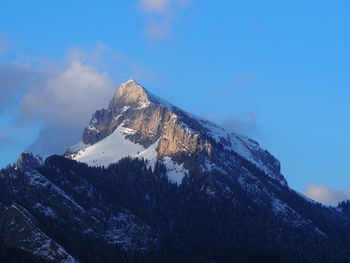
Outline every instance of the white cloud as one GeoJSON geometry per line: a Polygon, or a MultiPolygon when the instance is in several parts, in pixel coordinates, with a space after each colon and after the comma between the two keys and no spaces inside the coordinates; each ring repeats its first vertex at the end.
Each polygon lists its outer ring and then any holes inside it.
{"type": "Polygon", "coordinates": [[[259,127],[257,117],[255,112],[251,111],[246,113],[244,117],[240,119],[232,117],[228,118],[223,124],[224,128],[243,134],[251,136],[253,136],[259,133],[259,127]]]}
{"type": "MultiPolygon", "coordinates": [[[[6,112],[10,105],[15,109],[12,115],[13,122],[7,128],[12,129],[15,125],[17,130],[23,130],[34,123],[38,123],[42,126],[37,138],[30,146],[28,150],[46,155],[63,152],[70,146],[80,140],[82,131],[87,124],[92,114],[98,109],[105,108],[118,87],[118,83],[126,80],[131,77],[139,81],[152,80],[154,75],[131,59],[109,48],[102,44],[98,44],[94,49],[88,50],[77,48],[70,49],[64,59],[50,62],[39,59],[32,60],[26,55],[25,66],[19,61],[15,64],[0,64],[0,83],[2,83],[0,95],[0,114],[6,112]]],[[[0,140],[5,143],[12,141],[11,136],[0,135],[0,140]]]]}
{"type": "Polygon", "coordinates": [[[47,122],[53,121],[65,125],[81,126],[87,122],[89,117],[93,111],[104,106],[112,95],[116,85],[106,72],[100,72],[92,66],[88,65],[84,65],[79,61],[71,61],[67,68],[50,78],[42,85],[32,87],[24,97],[22,104],[23,113],[30,118],[43,118],[47,122]]]}
{"type": "Polygon", "coordinates": [[[83,64],[92,65],[97,68],[101,71],[106,71],[111,73],[112,77],[116,79],[120,82],[124,81],[129,78],[140,80],[153,80],[154,78],[153,73],[148,70],[143,66],[129,57],[126,56],[117,51],[110,48],[102,43],[97,43],[93,49],[86,50],[78,47],[73,47],[68,50],[66,57],[66,61],[79,61],[83,64]]]}
{"type": "Polygon", "coordinates": [[[146,12],[164,12],[168,7],[169,9],[170,0],[140,0],[140,5],[141,3],[142,9],[146,12]]]}
{"type": "Polygon", "coordinates": [[[62,69],[47,73],[44,80],[31,86],[25,93],[21,101],[21,111],[19,121],[23,123],[29,123],[38,122],[42,124],[42,128],[39,132],[37,139],[30,145],[28,150],[46,155],[63,152],[72,144],[80,140],[82,130],[87,124],[92,113],[96,110],[105,107],[115,91],[117,86],[108,73],[100,70],[92,65],[87,65],[77,60],[68,62],[67,66],[62,69]]]}
{"type": "Polygon", "coordinates": [[[143,32],[146,37],[153,42],[163,39],[170,35],[173,31],[172,29],[172,25],[175,15],[179,10],[184,8],[188,6],[188,0],[139,0],[139,5],[140,3],[142,13],[146,14],[146,22],[144,26],[143,32]]]}
{"type": "Polygon", "coordinates": [[[302,194],[304,194],[310,198],[327,205],[336,205],[341,201],[348,199],[350,199],[350,188],[344,189],[335,190],[323,185],[319,185],[309,184],[308,183],[306,191],[302,194]]]}
{"type": "Polygon", "coordinates": [[[157,41],[166,38],[171,32],[172,31],[171,26],[169,23],[165,22],[155,23],[157,22],[151,22],[147,24],[146,24],[143,31],[145,35],[148,39],[152,41],[157,41]]]}

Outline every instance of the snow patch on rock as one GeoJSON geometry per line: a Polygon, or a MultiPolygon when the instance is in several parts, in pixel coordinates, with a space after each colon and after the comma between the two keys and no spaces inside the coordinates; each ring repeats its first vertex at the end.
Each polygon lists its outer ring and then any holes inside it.
{"type": "MultiPolygon", "coordinates": [[[[129,128],[123,127],[121,124],[112,134],[99,142],[83,149],[72,155],[74,160],[88,164],[90,166],[101,166],[108,167],[110,164],[115,163],[125,157],[142,158],[148,161],[153,170],[158,157],[157,156],[157,148],[159,144],[159,140],[150,146],[146,148],[139,144],[132,142],[125,137],[133,134],[136,132],[129,128]]],[[[165,157],[163,160],[167,168],[167,175],[170,181],[177,184],[181,184],[183,178],[188,172],[182,165],[175,162],[169,157],[165,157]]]]}

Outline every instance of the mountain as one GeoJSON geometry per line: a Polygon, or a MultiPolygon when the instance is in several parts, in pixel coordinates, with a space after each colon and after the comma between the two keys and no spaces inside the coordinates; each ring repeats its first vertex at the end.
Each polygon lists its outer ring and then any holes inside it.
{"type": "Polygon", "coordinates": [[[0,171],[0,258],[7,262],[223,262],[349,262],[350,250],[350,223],[349,202],[343,202],[337,207],[327,207],[311,200],[290,188],[281,173],[279,161],[255,141],[235,132],[229,131],[209,121],[186,112],[156,96],[134,81],[130,80],[120,86],[106,109],[99,110],[94,113],[88,126],[83,132],[82,141],[73,147],[63,156],[51,156],[44,160],[29,153],[22,153],[17,163],[0,171]]]}
{"type": "Polygon", "coordinates": [[[107,110],[103,109],[96,112],[93,116],[88,127],[84,130],[82,142],[71,148],[73,159],[94,166],[107,166],[127,156],[148,159],[152,165],[157,159],[161,159],[167,164],[169,180],[180,184],[184,175],[190,171],[199,169],[204,172],[215,170],[230,174],[242,168],[242,159],[253,165],[272,180],[284,185],[288,184],[280,172],[280,163],[268,152],[260,148],[258,143],[246,137],[227,130],[211,122],[188,113],[152,94],[134,81],[130,80],[120,86],[110,103],[107,110]]]}

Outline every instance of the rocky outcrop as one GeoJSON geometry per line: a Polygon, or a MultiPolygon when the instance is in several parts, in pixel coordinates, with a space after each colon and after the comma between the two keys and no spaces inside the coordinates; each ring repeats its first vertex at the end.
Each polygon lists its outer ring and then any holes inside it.
{"type": "Polygon", "coordinates": [[[35,156],[28,152],[24,152],[20,154],[20,155],[17,162],[17,168],[22,171],[30,169],[36,169],[41,165],[43,164],[43,159],[38,155],[35,156]]]}
{"type": "Polygon", "coordinates": [[[3,240],[5,247],[15,250],[22,251],[30,255],[39,262],[52,262],[71,263],[78,262],[69,254],[68,254],[64,248],[45,234],[39,227],[39,222],[24,208],[16,204],[9,207],[0,204],[0,234],[3,240]]]}
{"type": "Polygon", "coordinates": [[[158,151],[159,157],[168,156],[183,152],[192,153],[205,147],[201,142],[198,135],[187,130],[183,126],[179,121],[177,115],[172,112],[164,105],[157,101],[157,99],[133,80],[121,85],[111,101],[107,110],[101,110],[96,112],[93,116],[89,126],[85,130],[83,134],[83,143],[91,145],[103,139],[111,134],[122,122],[124,127],[131,128],[137,132],[128,138],[132,141],[138,143],[147,147],[156,142],[160,137],[159,149],[158,151]]]}

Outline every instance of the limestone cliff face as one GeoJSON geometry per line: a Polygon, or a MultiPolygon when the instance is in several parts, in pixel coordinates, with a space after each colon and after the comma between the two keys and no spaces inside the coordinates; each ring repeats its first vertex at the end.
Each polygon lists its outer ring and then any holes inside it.
{"type": "Polygon", "coordinates": [[[119,106],[123,104],[125,105],[140,104],[147,104],[151,101],[145,89],[139,85],[134,81],[128,81],[120,86],[118,90],[115,94],[113,98],[110,103],[109,108],[114,108],[118,109],[118,105],[119,106]]]}
{"type": "Polygon", "coordinates": [[[123,123],[123,126],[135,130],[136,133],[128,137],[132,141],[140,144],[146,147],[154,143],[159,139],[158,153],[159,157],[170,156],[184,152],[191,153],[204,150],[210,155],[210,147],[207,141],[200,140],[199,133],[191,131],[181,122],[181,118],[172,111],[172,106],[163,104],[160,99],[149,93],[141,86],[134,81],[130,81],[121,85],[111,101],[107,110],[99,110],[94,114],[89,126],[85,130],[83,134],[83,142],[86,144],[93,144],[101,140],[112,133],[117,127],[123,123]]]}
{"type": "Polygon", "coordinates": [[[260,148],[257,142],[245,137],[226,130],[211,122],[192,115],[150,93],[143,87],[134,81],[130,80],[120,86],[110,102],[108,108],[96,111],[93,115],[88,127],[83,131],[83,143],[87,145],[94,145],[109,136],[119,127],[124,127],[134,131],[126,135],[127,139],[146,148],[158,142],[156,151],[158,158],[169,157],[190,168],[206,167],[209,161],[211,166],[218,166],[230,172],[239,166],[237,158],[241,157],[251,162],[269,176],[285,184],[285,180],[280,173],[280,164],[270,153],[260,148]]]}

